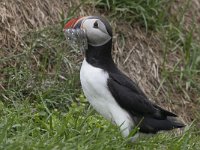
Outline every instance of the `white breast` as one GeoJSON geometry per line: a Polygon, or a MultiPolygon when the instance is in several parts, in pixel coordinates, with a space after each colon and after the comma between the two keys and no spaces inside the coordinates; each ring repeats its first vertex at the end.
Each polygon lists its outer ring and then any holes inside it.
{"type": "Polygon", "coordinates": [[[85,59],[82,64],[81,70],[80,73],[80,78],[83,90],[84,93],[87,99],[97,112],[98,112],[102,115],[107,119],[115,123],[120,126],[120,128],[124,130],[122,132],[124,136],[128,136],[129,133],[133,125],[133,122],[131,118],[127,112],[119,106],[108,89],[107,84],[107,80],[109,77],[108,73],[101,69],[93,66],[89,64],[85,59]]]}

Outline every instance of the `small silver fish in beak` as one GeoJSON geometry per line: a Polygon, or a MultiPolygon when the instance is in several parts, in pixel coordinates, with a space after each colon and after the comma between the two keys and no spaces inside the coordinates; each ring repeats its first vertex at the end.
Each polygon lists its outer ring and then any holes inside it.
{"type": "Polygon", "coordinates": [[[76,25],[79,24],[81,25],[81,23],[83,19],[82,18],[78,18],[76,19],[72,19],[67,22],[65,26],[63,32],[64,30],[64,34],[66,38],[68,44],[74,49],[80,49],[82,51],[86,51],[84,50],[88,49],[88,44],[86,34],[84,29],[80,28],[76,28],[76,25]]]}

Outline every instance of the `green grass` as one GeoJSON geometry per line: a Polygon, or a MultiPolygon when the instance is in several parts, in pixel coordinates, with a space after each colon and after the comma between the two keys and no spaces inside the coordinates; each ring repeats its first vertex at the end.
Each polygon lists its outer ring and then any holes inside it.
{"type": "Polygon", "coordinates": [[[82,94],[76,98],[82,103],[72,103],[71,106],[67,112],[63,112],[57,109],[49,109],[47,106],[47,99],[41,99],[36,103],[31,103],[27,100],[23,100],[23,103],[19,102],[16,102],[12,105],[7,105],[1,102],[0,105],[0,111],[1,115],[0,120],[0,149],[78,149],[82,150],[87,149],[131,149],[129,148],[138,149],[172,149],[176,150],[181,149],[198,149],[200,137],[198,136],[199,132],[191,127],[185,130],[182,135],[175,135],[172,133],[165,133],[159,134],[153,137],[141,139],[133,143],[128,142],[128,140],[121,137],[119,129],[111,124],[92,110],[85,101],[85,100],[82,94]]]}
{"type": "MultiPolygon", "coordinates": [[[[188,149],[199,149],[200,145],[200,134],[198,130],[198,126],[194,122],[190,127],[186,127],[182,134],[177,135],[173,132],[163,133],[150,137],[140,139],[134,143],[130,143],[128,138],[123,138],[120,133],[118,127],[111,124],[95,112],[89,105],[82,93],[79,80],[79,69],[82,58],[79,52],[73,50],[66,45],[61,25],[55,25],[36,31],[26,33],[23,39],[23,44],[19,49],[5,57],[0,59],[1,67],[0,73],[4,80],[0,81],[0,149],[78,149],[82,150],[87,149],[104,149],[108,150],[113,149],[167,149],[171,150],[188,149]]],[[[186,32],[183,27],[183,16],[188,5],[185,4],[177,18],[166,13],[168,8],[172,4],[167,1],[157,0],[153,1],[137,0],[133,1],[129,0],[120,1],[108,0],[95,1],[95,6],[100,10],[108,10],[110,18],[114,20],[120,19],[129,23],[138,22],[142,28],[146,28],[148,33],[152,31],[160,34],[163,45],[163,60],[162,73],[164,84],[168,84],[174,88],[178,89],[190,98],[195,94],[196,97],[200,97],[199,92],[200,88],[198,82],[200,80],[199,76],[200,54],[198,41],[192,36],[196,29],[196,25],[190,30],[186,32]],[[173,69],[167,68],[168,56],[172,53],[178,53],[179,59],[173,69]]],[[[199,104],[199,99],[191,99],[192,103],[199,104]]],[[[89,5],[87,3],[82,5],[89,5]]],[[[197,113],[199,119],[199,113],[197,113]]]]}
{"type": "MultiPolygon", "coordinates": [[[[82,93],[78,93],[74,100],[79,101],[66,105],[68,109],[64,109],[58,105],[53,105],[54,103],[53,98],[46,97],[46,93],[39,91],[34,94],[39,96],[32,102],[26,97],[16,100],[11,103],[4,102],[0,102],[0,149],[81,149],[79,150],[86,149],[131,149],[129,148],[138,149],[196,149],[200,146],[199,139],[200,141],[199,131],[193,127],[185,130],[182,135],[174,135],[174,133],[161,133],[153,137],[139,140],[133,144],[127,141],[129,140],[122,137],[117,127],[111,124],[102,117],[94,112],[89,106],[82,93]]],[[[57,103],[65,105],[62,101],[57,103]]],[[[57,92],[58,95],[59,97],[59,92],[57,92]]]]}
{"type": "Polygon", "coordinates": [[[91,1],[95,4],[97,8],[104,9],[108,12],[107,16],[108,15],[112,18],[123,20],[124,20],[130,23],[134,23],[146,28],[146,30],[151,29],[155,29],[160,26],[164,25],[168,20],[167,12],[163,11],[164,10],[168,11],[167,10],[171,3],[171,1],[167,0],[153,0],[155,1],[149,0],[100,0],[96,1],[90,0],[91,1]]]}

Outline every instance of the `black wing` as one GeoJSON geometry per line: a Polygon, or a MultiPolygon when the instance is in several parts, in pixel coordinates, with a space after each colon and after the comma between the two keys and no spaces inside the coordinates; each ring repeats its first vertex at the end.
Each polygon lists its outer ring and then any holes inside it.
{"type": "Polygon", "coordinates": [[[119,105],[130,113],[137,116],[147,116],[152,117],[158,119],[164,119],[168,116],[176,116],[176,115],[170,112],[165,110],[154,104],[150,101],[148,99],[145,95],[135,83],[130,79],[126,76],[120,72],[116,73],[109,73],[108,86],[108,87],[111,92],[111,93],[116,100],[119,105]]]}

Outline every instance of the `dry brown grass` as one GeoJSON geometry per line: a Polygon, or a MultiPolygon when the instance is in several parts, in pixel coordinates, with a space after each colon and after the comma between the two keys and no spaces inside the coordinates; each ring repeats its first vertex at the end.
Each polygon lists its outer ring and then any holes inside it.
{"type": "Polygon", "coordinates": [[[36,30],[40,28],[57,23],[61,20],[60,15],[62,12],[67,11],[71,4],[71,2],[67,3],[63,0],[54,1],[52,0],[38,0],[34,1],[28,0],[17,1],[9,0],[3,0],[0,4],[0,21],[1,19],[0,26],[0,32],[1,30],[0,39],[0,44],[1,42],[0,48],[5,48],[12,53],[17,49],[19,48],[22,43],[21,39],[23,35],[23,33],[29,31],[33,29],[36,30]]]}
{"type": "MultiPolygon", "coordinates": [[[[183,17],[182,24],[183,25],[185,30],[188,31],[195,27],[194,25],[196,24],[197,25],[200,23],[200,1],[198,0],[190,0],[186,3],[183,3],[186,1],[182,0],[176,0],[174,3],[174,4],[171,9],[171,13],[172,15],[177,13],[177,11],[180,11],[185,14],[184,15],[183,17]]],[[[199,26],[197,26],[196,25],[197,29],[194,33],[195,38],[199,41],[200,40],[199,31],[199,26]]],[[[177,17],[176,15],[176,19],[178,19],[183,16],[182,15],[178,15],[177,17]]]]}
{"type": "MultiPolygon", "coordinates": [[[[114,34],[113,52],[115,61],[122,70],[134,80],[135,80],[152,101],[155,101],[169,110],[175,111],[187,121],[191,121],[192,118],[189,110],[194,107],[195,104],[190,103],[182,92],[179,92],[166,84],[162,84],[161,70],[163,59],[163,49],[159,33],[153,32],[146,34],[146,32],[138,26],[132,26],[125,23],[113,21],[112,23],[114,34]]],[[[66,18],[69,9],[73,6],[77,6],[80,2],[78,0],[72,1],[59,0],[55,1],[51,0],[37,0],[33,1],[29,0],[18,1],[8,0],[3,0],[0,4],[0,32],[1,30],[0,39],[0,47],[1,51],[0,56],[2,58],[11,56],[22,52],[23,42],[22,38],[28,31],[40,29],[50,25],[59,23],[61,20],[61,15],[63,11],[66,18]]],[[[200,12],[199,14],[200,5],[198,0],[193,0],[192,4],[195,9],[190,11],[186,17],[187,18],[185,24],[187,30],[191,24],[191,14],[197,13],[196,21],[200,22],[200,12]]],[[[78,15],[84,16],[87,15],[107,15],[104,13],[100,12],[90,5],[84,7],[80,7],[78,15]]],[[[175,53],[170,55],[169,59],[172,60],[166,65],[170,68],[173,68],[173,66],[177,61],[179,57],[179,54],[175,53]]],[[[181,1],[179,0],[172,10],[172,13],[175,12],[181,1]]],[[[3,67],[7,67],[5,63],[3,67]]]]}

